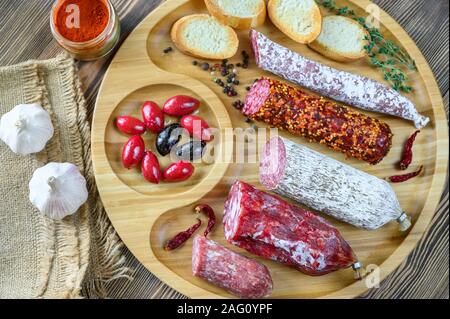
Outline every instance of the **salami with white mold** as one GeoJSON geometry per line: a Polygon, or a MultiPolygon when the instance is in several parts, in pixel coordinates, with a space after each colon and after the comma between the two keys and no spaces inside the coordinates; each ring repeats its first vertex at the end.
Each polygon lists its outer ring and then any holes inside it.
{"type": "Polygon", "coordinates": [[[192,270],[194,275],[222,288],[239,297],[246,298],[262,298],[270,295],[273,288],[273,284],[271,276],[266,266],[254,260],[238,254],[203,236],[195,236],[192,251],[192,270]]]}
{"type": "Polygon", "coordinates": [[[295,52],[274,42],[258,31],[250,30],[250,37],[251,43],[255,56],[256,62],[259,67],[316,92],[322,95],[344,103],[370,111],[393,115],[408,120],[413,121],[415,126],[419,129],[427,125],[429,118],[419,114],[414,104],[408,99],[393,89],[381,83],[366,77],[338,70],[306,58],[295,52]]]}
{"type": "Polygon", "coordinates": [[[355,270],[360,266],[353,251],[349,245],[342,237],[337,229],[315,214],[290,204],[278,197],[257,189],[253,186],[237,180],[231,187],[226,203],[223,222],[225,237],[231,243],[261,257],[277,261],[286,265],[291,266],[309,275],[323,275],[339,269],[353,266],[355,270]]]}
{"type": "Polygon", "coordinates": [[[400,230],[406,230],[410,225],[410,220],[402,210],[396,195],[389,183],[383,180],[335,160],[301,145],[280,137],[273,137],[265,146],[260,159],[260,182],[269,190],[298,202],[360,228],[371,230],[379,228],[391,221],[396,220],[400,223],[400,230]]]}

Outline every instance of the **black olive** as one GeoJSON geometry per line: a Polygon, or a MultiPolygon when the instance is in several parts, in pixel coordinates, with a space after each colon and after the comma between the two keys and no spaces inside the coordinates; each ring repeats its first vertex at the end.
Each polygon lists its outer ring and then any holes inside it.
{"type": "Polygon", "coordinates": [[[177,146],[176,153],[177,157],[181,160],[189,161],[193,161],[198,159],[202,157],[206,146],[206,141],[192,140],[191,141],[178,147],[177,146]]]}
{"type": "Polygon", "coordinates": [[[163,156],[165,156],[170,153],[172,147],[176,145],[180,140],[182,136],[180,128],[180,124],[176,123],[167,126],[159,133],[156,139],[156,147],[159,153],[163,156]]]}

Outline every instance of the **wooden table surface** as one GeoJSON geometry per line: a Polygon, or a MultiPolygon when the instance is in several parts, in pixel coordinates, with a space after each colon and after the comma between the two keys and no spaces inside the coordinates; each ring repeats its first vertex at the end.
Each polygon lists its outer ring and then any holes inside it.
{"type": "MultiPolygon", "coordinates": [[[[437,209],[431,226],[418,246],[396,271],[386,278],[378,289],[373,289],[360,297],[369,298],[449,298],[449,190],[447,181],[441,202],[437,209]]],[[[374,2],[396,19],[417,43],[431,67],[437,79],[444,100],[447,116],[449,104],[449,0],[375,0],[374,2]]],[[[0,66],[12,64],[31,59],[43,59],[53,57],[62,51],[50,34],[49,13],[53,0],[18,0],[12,1],[0,0],[0,66]]],[[[160,281],[148,271],[125,249],[127,264],[135,270],[133,281],[119,280],[108,284],[107,288],[110,298],[180,298],[184,297],[160,281]]],[[[121,40],[123,41],[139,22],[161,2],[160,0],[112,0],[121,18],[122,28],[121,40]]],[[[112,56],[94,62],[80,62],[79,68],[88,107],[90,120],[94,109],[96,95],[103,76],[112,56]]]]}

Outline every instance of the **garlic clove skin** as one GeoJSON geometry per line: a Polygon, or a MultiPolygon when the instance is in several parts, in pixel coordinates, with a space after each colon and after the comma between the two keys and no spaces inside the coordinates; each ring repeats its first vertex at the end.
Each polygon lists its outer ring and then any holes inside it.
{"type": "Polygon", "coordinates": [[[87,201],[88,195],[85,178],[81,174],[76,166],[70,163],[56,163],[52,162],[40,168],[36,169],[29,183],[29,198],[32,204],[43,214],[50,218],[60,220],[67,216],[75,213],[79,208],[83,204],[87,201]]]}
{"type": "Polygon", "coordinates": [[[21,155],[26,155],[39,152],[44,149],[45,146],[54,134],[54,128],[51,121],[50,115],[38,104],[21,104],[16,106],[9,112],[3,115],[0,120],[0,139],[4,141],[14,153],[21,155]]]}

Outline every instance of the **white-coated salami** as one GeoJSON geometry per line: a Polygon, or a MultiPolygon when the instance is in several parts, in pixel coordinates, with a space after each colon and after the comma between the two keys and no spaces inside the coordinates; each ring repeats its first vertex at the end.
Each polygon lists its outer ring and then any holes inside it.
{"type": "Polygon", "coordinates": [[[280,195],[285,196],[314,209],[325,213],[360,228],[371,230],[376,229],[393,220],[398,220],[401,230],[406,230],[410,225],[410,221],[402,210],[395,193],[391,186],[386,181],[351,167],[296,143],[280,137],[274,137],[265,145],[260,164],[260,181],[268,189],[280,195]]]}
{"type": "Polygon", "coordinates": [[[413,121],[415,125],[419,129],[427,125],[429,118],[419,114],[414,104],[408,99],[393,89],[381,83],[366,77],[338,70],[308,59],[272,41],[258,31],[253,30],[249,33],[257,65],[264,70],[268,71],[332,99],[357,107],[370,111],[387,114],[413,121]]]}

